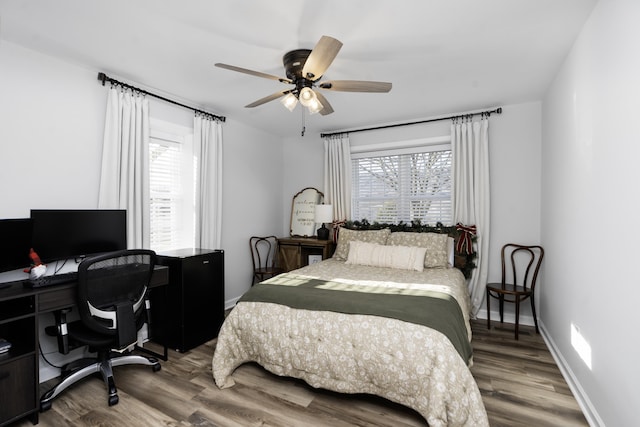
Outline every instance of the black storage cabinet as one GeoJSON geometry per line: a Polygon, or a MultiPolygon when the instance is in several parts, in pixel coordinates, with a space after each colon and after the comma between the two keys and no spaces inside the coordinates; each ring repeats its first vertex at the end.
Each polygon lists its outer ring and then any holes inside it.
{"type": "Polygon", "coordinates": [[[157,252],[157,264],[169,267],[169,285],[153,291],[151,298],[151,311],[150,334],[152,339],[180,352],[185,352],[216,337],[224,319],[224,251],[194,248],[157,252]]]}

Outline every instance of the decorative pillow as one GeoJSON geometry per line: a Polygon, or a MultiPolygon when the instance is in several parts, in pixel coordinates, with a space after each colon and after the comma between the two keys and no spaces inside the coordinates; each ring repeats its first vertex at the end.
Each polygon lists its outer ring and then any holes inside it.
{"type": "Polygon", "coordinates": [[[350,247],[347,259],[345,264],[353,264],[411,270],[423,271],[424,267],[424,260],[427,249],[419,247],[397,246],[390,246],[364,242],[360,241],[351,241],[349,245],[350,247]]]}
{"type": "Polygon", "coordinates": [[[396,246],[407,246],[422,247],[427,249],[423,267],[429,268],[438,267],[447,267],[449,264],[449,250],[448,252],[449,237],[447,234],[433,233],[407,232],[392,232],[386,244],[396,246]]]}
{"type": "Polygon", "coordinates": [[[361,241],[383,245],[387,243],[388,237],[391,233],[389,229],[373,230],[353,230],[345,228],[341,228],[339,232],[337,245],[334,253],[333,258],[340,260],[346,260],[349,252],[349,242],[354,241],[361,241]]]}

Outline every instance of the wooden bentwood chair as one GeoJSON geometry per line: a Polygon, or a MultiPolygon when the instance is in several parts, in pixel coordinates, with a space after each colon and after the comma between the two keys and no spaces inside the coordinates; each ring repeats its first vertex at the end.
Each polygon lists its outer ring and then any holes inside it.
{"type": "Polygon", "coordinates": [[[503,323],[504,315],[504,302],[515,303],[515,339],[518,340],[519,322],[520,302],[530,299],[532,313],[534,320],[536,333],[539,333],[537,317],[535,307],[534,292],[540,267],[544,256],[544,251],[541,246],[533,245],[522,245],[510,243],[504,245],[501,250],[502,274],[502,279],[500,283],[488,283],[486,287],[487,319],[487,325],[490,330],[490,298],[495,298],[499,300],[500,323],[503,323]]]}
{"type": "Polygon", "coordinates": [[[250,246],[253,264],[253,270],[252,287],[256,282],[260,282],[284,272],[284,269],[280,268],[277,263],[278,255],[278,240],[276,236],[252,236],[250,239],[250,246]]]}

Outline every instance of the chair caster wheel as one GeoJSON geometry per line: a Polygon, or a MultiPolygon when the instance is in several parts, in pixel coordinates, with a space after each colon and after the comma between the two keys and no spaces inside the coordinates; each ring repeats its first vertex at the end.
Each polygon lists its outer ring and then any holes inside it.
{"type": "Polygon", "coordinates": [[[117,404],[119,401],[119,399],[117,395],[113,396],[109,396],[108,404],[109,406],[113,406],[117,404]]]}
{"type": "Polygon", "coordinates": [[[47,401],[45,402],[41,402],[40,407],[40,412],[44,412],[52,408],[52,403],[51,401],[47,401]]]}
{"type": "Polygon", "coordinates": [[[161,366],[158,362],[158,364],[152,366],[152,370],[153,372],[157,372],[161,370],[161,366]]]}

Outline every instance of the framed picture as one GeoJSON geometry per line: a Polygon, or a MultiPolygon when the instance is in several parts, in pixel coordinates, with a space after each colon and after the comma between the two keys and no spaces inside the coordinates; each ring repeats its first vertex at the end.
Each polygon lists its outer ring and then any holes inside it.
{"type": "Polygon", "coordinates": [[[322,255],[320,254],[310,254],[312,255],[308,255],[308,263],[309,265],[317,263],[321,261],[322,261],[322,255]]]}
{"type": "Polygon", "coordinates": [[[316,189],[311,187],[307,187],[299,192],[293,197],[290,226],[290,236],[295,237],[309,237],[314,236],[316,231],[315,214],[315,206],[323,202],[323,193],[316,189]]]}

